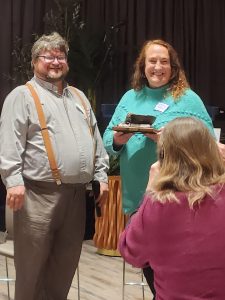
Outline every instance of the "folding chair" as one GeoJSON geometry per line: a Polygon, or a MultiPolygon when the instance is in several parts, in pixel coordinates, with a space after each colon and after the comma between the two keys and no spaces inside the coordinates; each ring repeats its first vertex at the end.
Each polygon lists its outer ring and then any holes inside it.
{"type": "Polygon", "coordinates": [[[142,269],[139,269],[138,271],[140,274],[140,281],[138,282],[126,282],[126,263],[124,259],[123,262],[123,281],[122,296],[122,300],[126,299],[125,298],[125,287],[126,285],[135,286],[141,286],[142,288],[142,299],[145,300],[145,292],[144,287],[147,286],[148,286],[147,283],[144,282],[144,277],[142,269]]]}
{"type": "Polygon", "coordinates": [[[79,268],[79,264],[78,264],[76,272],[77,277],[77,281],[78,293],[78,298],[76,299],[80,300],[80,281],[79,268]]]}

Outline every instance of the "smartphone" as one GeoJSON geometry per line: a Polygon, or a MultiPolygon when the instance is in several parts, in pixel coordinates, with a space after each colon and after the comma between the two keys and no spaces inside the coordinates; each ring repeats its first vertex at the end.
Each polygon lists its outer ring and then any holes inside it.
{"type": "Polygon", "coordinates": [[[96,180],[93,180],[92,183],[92,189],[94,197],[95,204],[95,208],[97,217],[101,217],[101,208],[97,202],[95,201],[98,199],[100,192],[100,182],[96,180]]]}

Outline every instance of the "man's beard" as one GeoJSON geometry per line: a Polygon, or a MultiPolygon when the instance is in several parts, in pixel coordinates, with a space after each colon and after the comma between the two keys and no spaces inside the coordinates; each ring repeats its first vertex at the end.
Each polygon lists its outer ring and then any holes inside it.
{"type": "Polygon", "coordinates": [[[64,80],[69,70],[64,71],[64,73],[61,69],[59,73],[49,72],[47,73],[46,78],[48,81],[53,83],[56,82],[64,80]]]}
{"type": "Polygon", "coordinates": [[[61,75],[56,77],[52,76],[49,76],[47,73],[46,77],[47,81],[48,81],[52,83],[64,80],[66,76],[66,74],[61,74],[61,75]]]}

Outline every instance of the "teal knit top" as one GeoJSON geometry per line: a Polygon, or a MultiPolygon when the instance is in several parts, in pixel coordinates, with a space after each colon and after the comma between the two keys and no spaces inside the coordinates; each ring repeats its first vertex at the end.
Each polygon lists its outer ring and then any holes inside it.
{"type": "Polygon", "coordinates": [[[131,113],[156,116],[156,120],[153,124],[154,129],[159,129],[164,126],[170,121],[177,117],[195,117],[203,121],[214,136],[212,122],[200,97],[190,89],[187,89],[181,97],[175,100],[170,93],[167,93],[168,85],[162,87],[153,89],[146,87],[139,91],[131,90],[126,92],[120,101],[104,134],[103,139],[106,150],[109,154],[120,155],[120,173],[122,181],[122,201],[124,213],[129,214],[136,210],[139,205],[146,188],[148,180],[150,166],[157,160],[156,149],[156,143],[142,134],[138,133],[134,134],[127,143],[120,151],[113,150],[113,132],[112,127],[117,125],[125,120],[127,113],[131,113]],[[164,109],[159,109],[160,105],[164,109]]]}

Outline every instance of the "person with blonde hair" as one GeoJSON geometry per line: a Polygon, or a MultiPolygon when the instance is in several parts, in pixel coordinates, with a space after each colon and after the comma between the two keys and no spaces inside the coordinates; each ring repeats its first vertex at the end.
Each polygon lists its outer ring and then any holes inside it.
{"type": "MultiPolygon", "coordinates": [[[[122,183],[122,200],[123,210],[125,214],[132,214],[138,207],[147,186],[149,169],[152,164],[156,161],[156,142],[164,126],[176,117],[187,117],[192,116],[201,120],[209,129],[213,136],[213,124],[200,97],[190,88],[176,51],[170,44],[162,40],[159,39],[146,41],[141,49],[134,66],[134,73],[132,77],[132,88],[124,94],[117,107],[108,126],[105,131],[103,139],[106,150],[110,154],[116,155],[120,157],[120,171],[122,183]],[[124,133],[114,131],[113,127],[125,121],[125,119],[128,113],[143,115],[150,115],[156,118],[151,127],[158,130],[157,134],[124,133]]],[[[149,285],[154,294],[153,277],[150,268],[145,268],[143,271],[149,285]]]]}
{"type": "Polygon", "coordinates": [[[158,161],[151,166],[148,186],[143,201],[136,214],[132,216],[130,222],[120,237],[119,244],[119,250],[124,259],[134,266],[142,268],[150,264],[154,271],[154,278],[156,293],[156,299],[168,300],[201,299],[208,299],[221,300],[225,299],[224,279],[225,275],[225,221],[225,168],[222,158],[215,140],[203,123],[195,118],[177,118],[166,125],[159,138],[158,145],[158,161]]]}

